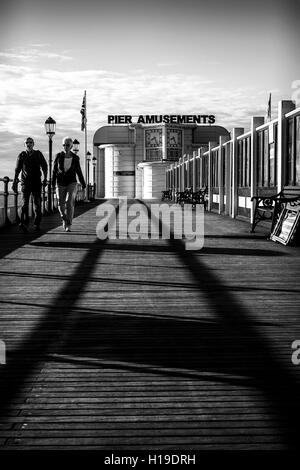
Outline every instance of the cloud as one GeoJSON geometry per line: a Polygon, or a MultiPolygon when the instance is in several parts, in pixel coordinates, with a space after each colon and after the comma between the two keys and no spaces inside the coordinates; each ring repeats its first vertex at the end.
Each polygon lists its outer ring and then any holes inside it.
{"type": "Polygon", "coordinates": [[[164,63],[157,63],[157,67],[172,67],[177,66],[180,64],[177,62],[166,62],[164,63]]]}
{"type": "Polygon", "coordinates": [[[36,62],[42,59],[51,59],[61,61],[71,61],[74,59],[65,53],[57,53],[46,51],[40,50],[50,45],[45,44],[33,44],[31,48],[20,48],[9,49],[5,51],[0,52],[0,58],[8,60],[14,60],[26,62],[36,62]]]}
{"type": "Polygon", "coordinates": [[[43,48],[45,47],[49,48],[51,45],[48,43],[35,43],[30,45],[33,47],[43,48]]]}
{"type": "Polygon", "coordinates": [[[54,141],[54,152],[60,150],[62,138],[69,133],[83,143],[83,134],[80,130],[81,118],[80,111],[84,90],[87,90],[87,107],[89,148],[91,149],[93,135],[97,128],[107,123],[107,114],[215,114],[217,123],[231,130],[233,126],[249,128],[251,115],[249,109],[258,111],[264,116],[267,102],[262,90],[244,87],[233,89],[217,87],[212,80],[206,80],[197,74],[177,73],[178,74],[166,73],[148,74],[142,70],[129,73],[118,73],[105,70],[61,71],[52,68],[42,69],[28,65],[1,64],[0,69],[0,78],[2,85],[0,93],[0,129],[2,145],[0,151],[0,175],[2,175],[2,166],[10,164],[13,171],[16,155],[21,151],[24,136],[31,135],[35,138],[38,148],[47,153],[48,141],[44,128],[44,122],[49,115],[57,121],[57,129],[54,141]],[[5,141],[9,136],[9,142],[5,141]]]}

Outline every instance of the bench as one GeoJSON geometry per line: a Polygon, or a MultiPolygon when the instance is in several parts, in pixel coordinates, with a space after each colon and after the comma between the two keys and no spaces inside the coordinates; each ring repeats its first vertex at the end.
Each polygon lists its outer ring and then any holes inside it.
{"type": "Polygon", "coordinates": [[[254,196],[250,199],[255,202],[254,209],[254,214],[253,221],[251,225],[251,233],[253,233],[258,223],[265,220],[271,220],[271,233],[274,228],[279,216],[281,211],[286,203],[292,202],[296,201],[300,199],[300,191],[296,192],[292,190],[283,190],[278,193],[273,195],[258,196],[254,196]]]}
{"type": "Polygon", "coordinates": [[[191,203],[192,201],[192,188],[187,188],[183,191],[177,191],[175,197],[175,202],[179,204],[183,205],[186,203],[191,203]]]}
{"type": "Polygon", "coordinates": [[[198,204],[202,204],[204,205],[204,209],[206,210],[207,204],[207,196],[208,192],[207,187],[204,187],[194,192],[193,193],[192,188],[187,188],[182,192],[176,192],[176,195],[175,202],[182,205],[189,203],[194,207],[198,204]]]}
{"type": "Polygon", "coordinates": [[[162,191],[162,195],[161,199],[162,201],[165,200],[172,200],[172,190],[170,189],[168,190],[166,190],[162,191]]]}
{"type": "Polygon", "coordinates": [[[208,188],[206,187],[204,187],[195,192],[192,193],[192,203],[194,207],[197,204],[203,204],[204,206],[204,210],[208,209],[207,208],[207,202],[208,188]]]}

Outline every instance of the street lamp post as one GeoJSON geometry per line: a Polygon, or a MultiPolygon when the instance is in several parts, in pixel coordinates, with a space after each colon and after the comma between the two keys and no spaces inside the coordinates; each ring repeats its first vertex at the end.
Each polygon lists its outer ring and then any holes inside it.
{"type": "Polygon", "coordinates": [[[79,151],[80,142],[76,139],[74,139],[73,144],[73,152],[77,155],[79,151]]]}
{"type": "Polygon", "coordinates": [[[91,153],[88,151],[87,150],[86,157],[87,173],[87,198],[89,201],[89,191],[90,187],[89,185],[90,183],[89,178],[90,180],[89,175],[89,168],[91,153]]]}
{"type": "Polygon", "coordinates": [[[48,135],[49,139],[49,169],[48,190],[48,207],[47,207],[49,214],[52,210],[52,190],[51,186],[52,180],[51,182],[52,174],[52,138],[55,133],[56,123],[56,121],[50,117],[45,121],[45,126],[46,134],[48,135]]]}
{"type": "Polygon", "coordinates": [[[92,158],[93,172],[93,198],[94,200],[96,189],[96,166],[97,158],[95,157],[92,158]]]}

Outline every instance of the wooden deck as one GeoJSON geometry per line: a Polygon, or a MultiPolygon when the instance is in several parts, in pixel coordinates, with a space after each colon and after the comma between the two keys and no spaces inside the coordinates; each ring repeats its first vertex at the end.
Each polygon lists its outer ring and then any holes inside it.
{"type": "Polygon", "coordinates": [[[96,204],[77,207],[72,234],[62,232],[57,214],[43,218],[43,233],[23,235],[15,226],[0,232],[0,339],[6,343],[7,363],[0,366],[0,449],[5,450],[31,449],[186,450],[292,449],[300,444],[300,365],[293,365],[291,343],[300,338],[299,247],[287,247],[266,240],[264,231],[258,228],[256,234],[249,234],[250,224],[209,213],[205,215],[205,247],[198,252],[184,250],[182,242],[174,240],[98,240],[96,236],[96,204]]]}

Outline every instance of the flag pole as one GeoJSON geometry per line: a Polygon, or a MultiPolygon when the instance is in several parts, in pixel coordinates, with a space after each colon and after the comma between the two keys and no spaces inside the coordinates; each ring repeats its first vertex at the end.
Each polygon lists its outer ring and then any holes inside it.
{"type": "Polygon", "coordinates": [[[88,177],[88,173],[87,150],[87,114],[86,91],[85,89],[82,104],[80,112],[82,116],[81,123],[81,130],[84,131],[84,174],[87,187],[86,190],[86,195],[85,199],[88,200],[89,193],[88,190],[88,183],[89,185],[88,177]]]}
{"type": "Polygon", "coordinates": [[[269,123],[272,119],[272,108],[271,101],[272,101],[271,97],[271,93],[270,91],[268,99],[267,114],[267,120],[269,123]]]}
{"type": "Polygon", "coordinates": [[[87,179],[88,175],[88,171],[87,164],[88,166],[87,157],[87,106],[86,89],[85,92],[85,129],[84,148],[85,167],[85,178],[87,187],[86,190],[87,200],[88,198],[88,186],[89,182],[87,179]]]}

